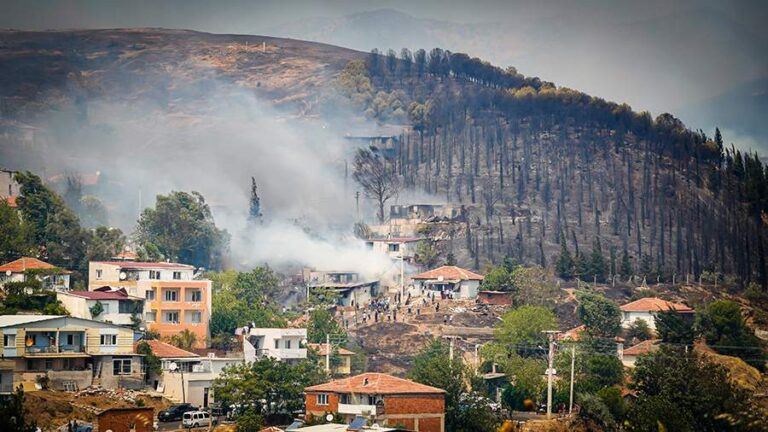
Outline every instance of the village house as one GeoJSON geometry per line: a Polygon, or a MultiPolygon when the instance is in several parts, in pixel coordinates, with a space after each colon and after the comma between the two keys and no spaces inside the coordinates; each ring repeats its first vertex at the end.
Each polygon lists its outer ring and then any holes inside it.
{"type": "Polygon", "coordinates": [[[146,340],[154,355],[160,359],[162,372],[160,376],[151,374],[149,378],[151,387],[175,403],[188,403],[205,408],[215,401],[212,390],[213,382],[222,372],[225,367],[243,362],[243,357],[217,357],[214,353],[204,356],[178,348],[167,343],[157,340],[146,340]]]}
{"type": "Polygon", "coordinates": [[[636,361],[639,356],[648,354],[657,351],[659,348],[659,344],[660,340],[646,340],[624,350],[623,349],[622,363],[625,367],[632,368],[635,366],[636,361]]]}
{"type": "Polygon", "coordinates": [[[425,239],[418,237],[389,237],[387,238],[377,238],[366,240],[366,247],[375,252],[387,255],[394,260],[400,260],[401,258],[408,263],[413,263],[415,258],[419,242],[425,239]]]}
{"type": "Polygon", "coordinates": [[[432,270],[412,276],[411,277],[416,287],[421,290],[432,291],[438,295],[449,296],[456,299],[473,299],[477,297],[480,284],[483,280],[483,276],[455,266],[443,266],[432,270]]]}
{"type": "Polygon", "coordinates": [[[90,291],[75,291],[57,292],[57,298],[73,317],[110,322],[114,324],[129,326],[134,325],[139,325],[143,322],[144,298],[129,296],[123,288],[115,289],[107,286],[90,291]]]}
{"type": "Polygon", "coordinates": [[[17,198],[20,194],[20,186],[14,177],[17,171],[13,171],[4,169],[0,169],[0,201],[6,202],[9,206],[14,208],[17,207],[17,198]]]}
{"type": "Polygon", "coordinates": [[[106,285],[125,290],[128,295],[145,298],[144,319],[149,329],[157,332],[163,337],[169,337],[189,329],[196,337],[195,347],[204,348],[209,338],[209,323],[211,312],[211,281],[206,279],[198,279],[193,266],[183,264],[163,262],[110,261],[106,262],[90,262],[89,267],[89,290],[93,291],[106,285]]]}
{"type": "Polygon", "coordinates": [[[379,224],[370,224],[369,227],[372,233],[379,236],[387,236],[410,237],[416,236],[420,226],[426,223],[436,223],[453,221],[463,216],[461,206],[445,205],[421,204],[409,204],[407,205],[394,205],[390,206],[389,217],[385,223],[379,224]]]}
{"type": "Polygon", "coordinates": [[[325,417],[328,413],[342,416],[347,424],[357,416],[364,416],[383,426],[394,426],[399,425],[409,430],[420,432],[445,432],[445,391],[440,389],[382,373],[365,373],[359,375],[305,388],[306,419],[314,417],[325,417]]]}
{"type": "Polygon", "coordinates": [[[511,293],[503,291],[482,290],[478,292],[478,299],[481,304],[492,305],[500,305],[504,306],[508,305],[512,305],[512,298],[511,293]]]}
{"type": "Polygon", "coordinates": [[[688,316],[692,318],[695,310],[683,304],[670,302],[659,298],[651,297],[647,297],[626,304],[620,307],[622,314],[622,327],[627,328],[636,320],[641,319],[645,321],[650,329],[655,331],[655,315],[660,312],[673,311],[688,316]]]}
{"type": "Polygon", "coordinates": [[[307,332],[306,328],[259,328],[243,327],[236,330],[236,334],[243,337],[243,355],[246,362],[252,362],[259,358],[267,356],[281,361],[292,362],[307,358],[307,350],[306,346],[307,332]]]}
{"type": "Polygon", "coordinates": [[[108,388],[128,387],[137,388],[143,384],[142,357],[133,352],[134,330],[109,323],[65,316],[47,315],[2,315],[0,319],[0,334],[3,340],[3,360],[0,364],[0,387],[5,393],[21,385],[25,388],[33,388],[39,376],[47,376],[53,389],[77,390],[95,384],[108,388]]]}
{"type": "MultiPolygon", "coordinates": [[[[335,351],[332,349],[330,353],[330,365],[333,375],[351,375],[351,360],[355,353],[342,347],[338,347],[335,351]],[[337,355],[337,363],[333,364],[333,357],[337,355]]],[[[328,349],[328,344],[324,343],[308,343],[307,348],[314,351],[319,357],[318,362],[322,368],[326,368],[326,356],[329,354],[328,349]]]]}
{"type": "Polygon", "coordinates": [[[379,284],[378,280],[373,281],[363,279],[359,273],[350,271],[321,271],[305,268],[302,273],[303,280],[310,292],[321,292],[326,289],[338,295],[337,303],[341,306],[350,307],[361,306],[365,305],[378,294],[379,284]]]}
{"type": "Polygon", "coordinates": [[[29,257],[23,257],[0,266],[0,287],[9,282],[22,282],[26,280],[30,277],[34,277],[41,282],[44,289],[59,291],[70,290],[70,276],[71,272],[35,258],[29,257]]]}

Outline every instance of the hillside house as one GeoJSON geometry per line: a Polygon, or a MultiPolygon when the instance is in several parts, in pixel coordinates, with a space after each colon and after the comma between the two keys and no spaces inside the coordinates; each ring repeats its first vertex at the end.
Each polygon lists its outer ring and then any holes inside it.
{"type": "Polygon", "coordinates": [[[306,417],[324,417],[329,413],[342,416],[347,424],[357,416],[365,416],[373,419],[377,423],[384,426],[400,425],[406,429],[419,432],[445,432],[445,391],[440,389],[382,373],[365,373],[359,375],[305,388],[306,417]]]}
{"type": "Polygon", "coordinates": [[[387,238],[378,238],[366,240],[366,246],[369,250],[389,256],[392,260],[400,260],[402,258],[409,263],[413,263],[416,255],[419,242],[425,239],[418,237],[389,237],[387,238]]]}
{"type": "Polygon", "coordinates": [[[176,403],[188,403],[205,408],[214,402],[214,395],[212,390],[213,382],[222,372],[225,367],[244,362],[243,357],[217,357],[211,353],[207,356],[201,356],[158,340],[147,340],[146,342],[152,351],[161,361],[162,372],[160,376],[150,375],[150,383],[154,389],[176,403]]]}
{"type": "Polygon", "coordinates": [[[482,290],[478,292],[478,299],[481,304],[492,305],[500,305],[504,306],[508,305],[512,305],[512,298],[511,293],[503,291],[482,290]]]}
{"type": "Polygon", "coordinates": [[[106,388],[116,388],[120,387],[137,388],[143,384],[142,357],[133,352],[134,333],[132,329],[109,323],[65,316],[47,315],[0,315],[0,334],[3,340],[3,355],[0,364],[0,387],[3,392],[8,392],[20,385],[29,387],[34,385],[38,376],[47,375],[53,388],[61,390],[81,389],[93,384],[98,384],[106,388]]]}
{"type": "Polygon", "coordinates": [[[693,318],[694,310],[683,304],[670,302],[659,298],[651,297],[646,297],[620,306],[622,313],[622,327],[627,328],[634,322],[639,319],[644,320],[648,325],[650,329],[655,331],[655,315],[660,312],[673,311],[684,315],[693,318]]]}
{"type": "MultiPolygon", "coordinates": [[[[338,347],[330,353],[331,357],[337,356],[338,363],[333,364],[333,358],[331,358],[331,371],[333,375],[351,375],[351,360],[355,353],[342,347],[338,347]]],[[[308,343],[307,348],[314,351],[319,357],[318,362],[323,369],[326,365],[326,357],[328,353],[328,344],[324,343],[308,343]]]]}
{"type": "Polygon", "coordinates": [[[626,349],[623,350],[622,363],[625,367],[634,368],[636,361],[639,356],[648,354],[657,351],[659,348],[659,344],[660,340],[646,340],[626,349]]]}
{"type": "Polygon", "coordinates": [[[55,291],[65,291],[70,289],[70,276],[71,272],[35,258],[29,257],[23,257],[14,261],[0,265],[0,287],[9,282],[23,282],[32,276],[41,282],[43,288],[55,291]]]}
{"type": "Polygon", "coordinates": [[[306,346],[307,332],[306,328],[256,328],[244,327],[236,330],[236,334],[242,336],[243,340],[243,354],[246,362],[252,362],[259,358],[266,356],[282,361],[292,362],[307,358],[307,350],[306,346]]]}
{"type": "Polygon", "coordinates": [[[455,266],[443,266],[432,270],[412,276],[411,278],[416,286],[422,290],[432,291],[439,295],[451,297],[457,299],[473,299],[477,297],[480,284],[483,280],[483,276],[455,266]]]}
{"type": "Polygon", "coordinates": [[[106,262],[89,262],[89,290],[93,291],[107,285],[117,289],[124,289],[128,295],[144,298],[144,320],[150,330],[156,331],[163,337],[170,337],[187,329],[196,335],[196,348],[204,348],[209,338],[209,323],[211,312],[211,290],[212,284],[210,280],[198,278],[193,266],[176,263],[162,262],[106,261],[106,262]]]}
{"type": "Polygon", "coordinates": [[[323,290],[330,290],[338,295],[337,303],[341,306],[349,307],[362,306],[378,295],[379,281],[365,280],[359,273],[350,271],[319,271],[305,268],[302,274],[304,281],[310,291],[319,292],[323,290]]]}
{"type": "Polygon", "coordinates": [[[0,169],[0,201],[5,201],[10,206],[15,208],[17,204],[16,200],[20,194],[20,184],[14,179],[15,171],[0,169]]]}
{"type": "Polygon", "coordinates": [[[57,298],[69,312],[71,316],[86,319],[110,322],[115,324],[128,326],[143,322],[144,298],[131,296],[122,288],[116,289],[106,286],[90,291],[75,291],[57,292],[57,298]],[[101,312],[94,316],[94,312],[99,312],[101,308],[101,312]]]}

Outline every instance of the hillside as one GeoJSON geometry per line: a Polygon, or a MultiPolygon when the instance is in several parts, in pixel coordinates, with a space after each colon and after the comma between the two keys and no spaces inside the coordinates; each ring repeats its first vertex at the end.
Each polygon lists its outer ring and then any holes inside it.
{"type": "MultiPolygon", "coordinates": [[[[37,116],[55,111],[72,111],[74,123],[88,123],[90,105],[105,99],[149,107],[147,113],[193,114],[200,123],[225,115],[204,103],[222,97],[221,83],[237,87],[293,116],[315,117],[346,104],[358,113],[334,121],[350,123],[363,116],[404,132],[391,149],[394,155],[387,163],[407,189],[425,192],[430,200],[466,206],[462,221],[449,227],[425,227],[426,233],[445,239],[435,244],[443,260],[451,253],[463,265],[481,270],[506,258],[559,270],[562,277],[603,280],[610,275],[636,276],[634,283],[702,278],[709,283],[767,283],[763,210],[768,200],[762,163],[752,156],[727,149],[722,140],[689,130],[668,113],[653,119],[646,113],[634,113],[630,108],[495,67],[480,60],[440,50],[396,56],[374,56],[322,44],[256,36],[215,35],[181,30],[142,29],[58,32],[3,32],[0,50],[0,89],[6,129],[1,155],[5,161],[18,162],[42,147],[17,139],[25,124],[44,129],[46,124],[35,125],[37,116]],[[567,250],[571,262],[559,269],[563,250],[567,250]]],[[[161,151],[170,144],[165,139],[151,144],[154,151],[161,151]]],[[[269,182],[267,187],[282,193],[281,182],[269,182]]]]}

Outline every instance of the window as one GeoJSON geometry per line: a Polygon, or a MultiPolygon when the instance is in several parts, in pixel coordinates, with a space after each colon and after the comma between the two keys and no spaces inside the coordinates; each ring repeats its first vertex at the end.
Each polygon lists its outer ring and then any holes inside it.
{"type": "Polygon", "coordinates": [[[3,336],[3,346],[7,348],[11,347],[15,347],[15,343],[16,335],[14,334],[6,334],[4,335],[3,336]]]}
{"type": "Polygon", "coordinates": [[[388,244],[388,251],[391,252],[398,252],[399,250],[399,246],[401,245],[394,243],[396,244],[388,244]]]}
{"type": "Polygon", "coordinates": [[[133,313],[134,309],[134,302],[130,301],[119,301],[118,303],[118,307],[119,313],[124,314],[133,313]]]}
{"type": "Polygon", "coordinates": [[[131,359],[113,359],[113,375],[130,375],[132,372],[132,368],[131,359]]]}
{"type": "Polygon", "coordinates": [[[45,359],[44,366],[44,370],[45,370],[49,371],[54,369],[54,366],[53,359],[45,359]]]}
{"type": "Polygon", "coordinates": [[[63,370],[73,370],[74,368],[74,363],[73,359],[69,358],[65,358],[64,360],[63,358],[63,370]]]}
{"type": "Polygon", "coordinates": [[[111,335],[104,334],[100,335],[100,345],[105,346],[113,346],[117,345],[117,335],[111,335]]]}
{"type": "Polygon", "coordinates": [[[69,345],[74,345],[74,335],[72,334],[67,334],[66,337],[66,344],[69,345]]]}
{"type": "Polygon", "coordinates": [[[291,347],[291,342],[290,340],[286,340],[285,343],[285,347],[286,349],[290,349],[291,347]]]}
{"type": "Polygon", "coordinates": [[[344,404],[350,404],[350,398],[348,394],[341,394],[339,398],[339,403],[344,404]]]}
{"type": "Polygon", "coordinates": [[[191,302],[201,302],[202,300],[202,294],[201,290],[187,290],[186,293],[186,301],[191,302]]]}
{"type": "Polygon", "coordinates": [[[376,405],[378,398],[375,396],[370,395],[366,398],[368,398],[368,405],[376,405]]]}
{"type": "Polygon", "coordinates": [[[150,270],[149,273],[149,279],[159,280],[161,279],[160,275],[160,271],[156,270],[150,270]]]}
{"type": "Polygon", "coordinates": [[[173,274],[173,279],[176,280],[180,280],[181,278],[181,272],[179,271],[174,271],[173,274]]]}
{"type": "Polygon", "coordinates": [[[328,405],[328,394],[320,393],[321,394],[317,394],[317,405],[328,405]]]}
{"type": "Polygon", "coordinates": [[[179,312],[177,311],[165,311],[163,315],[163,322],[168,323],[174,323],[178,324],[179,322],[179,312]]]}
{"type": "Polygon", "coordinates": [[[185,314],[185,319],[187,323],[191,323],[196,324],[201,323],[201,312],[199,311],[186,311],[185,314]]]}
{"type": "Polygon", "coordinates": [[[151,301],[155,300],[155,293],[154,289],[150,289],[145,292],[145,299],[149,301],[151,301]]]}
{"type": "Polygon", "coordinates": [[[178,300],[178,290],[166,290],[164,296],[165,301],[173,302],[177,302],[178,300]]]}
{"type": "Polygon", "coordinates": [[[96,275],[96,279],[102,279],[102,277],[103,271],[100,269],[98,269],[95,271],[96,275]]]}
{"type": "Polygon", "coordinates": [[[279,339],[275,339],[274,341],[275,349],[279,349],[279,339]]]}
{"type": "Polygon", "coordinates": [[[146,313],[146,321],[151,322],[155,322],[156,320],[156,310],[152,310],[152,311],[146,313]]]}

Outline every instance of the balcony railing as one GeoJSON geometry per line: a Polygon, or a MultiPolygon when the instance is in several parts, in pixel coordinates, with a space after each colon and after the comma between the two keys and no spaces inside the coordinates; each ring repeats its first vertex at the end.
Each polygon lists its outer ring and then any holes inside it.
{"type": "Polygon", "coordinates": [[[25,347],[25,354],[45,354],[68,353],[80,353],[85,352],[84,346],[78,345],[50,346],[31,346],[25,347]]]}
{"type": "Polygon", "coordinates": [[[376,415],[376,405],[350,404],[343,404],[339,403],[338,406],[338,413],[341,414],[364,415],[376,415]]]}
{"type": "Polygon", "coordinates": [[[303,359],[307,357],[307,349],[305,348],[288,349],[282,348],[276,349],[257,349],[257,356],[267,356],[275,358],[279,360],[286,359],[303,359]]]}

